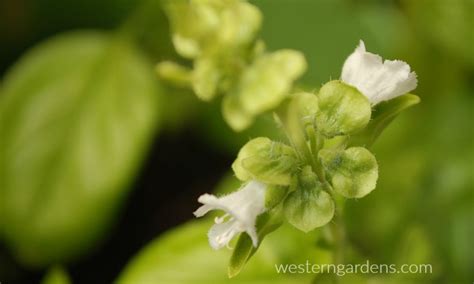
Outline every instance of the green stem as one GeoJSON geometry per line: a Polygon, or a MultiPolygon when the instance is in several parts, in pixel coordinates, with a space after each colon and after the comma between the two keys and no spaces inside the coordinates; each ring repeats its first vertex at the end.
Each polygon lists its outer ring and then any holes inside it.
{"type": "Polygon", "coordinates": [[[313,126],[312,125],[308,125],[305,130],[307,135],[309,139],[311,152],[310,157],[311,155],[312,165],[313,171],[315,172],[319,179],[322,184],[323,184],[327,183],[323,169],[321,164],[317,156],[319,151],[323,146],[323,141],[320,135],[317,134],[313,126]]]}
{"type": "MultiPolygon", "coordinates": [[[[345,263],[345,252],[346,242],[344,222],[342,216],[342,211],[339,206],[336,206],[336,212],[333,220],[330,224],[330,232],[331,232],[334,245],[333,254],[333,261],[336,265],[345,263]]],[[[330,194],[333,200],[336,201],[336,199],[332,187],[326,179],[321,163],[317,157],[318,153],[324,146],[324,141],[321,136],[317,132],[312,125],[308,125],[305,130],[309,140],[314,164],[313,170],[317,175],[323,185],[323,189],[330,194]]],[[[334,277],[335,283],[341,282],[339,278],[336,274],[334,277]]]]}

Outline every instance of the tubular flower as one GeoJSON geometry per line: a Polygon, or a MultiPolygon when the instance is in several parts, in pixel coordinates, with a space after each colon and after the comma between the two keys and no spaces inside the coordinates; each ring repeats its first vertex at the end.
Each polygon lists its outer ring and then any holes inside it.
{"type": "Polygon", "coordinates": [[[266,185],[257,181],[253,180],[245,185],[242,189],[220,198],[210,194],[201,195],[198,200],[203,205],[194,212],[195,217],[200,217],[212,210],[221,210],[225,212],[223,216],[215,218],[215,223],[210,229],[208,234],[210,246],[216,250],[229,245],[229,242],[238,234],[245,231],[250,237],[255,247],[258,245],[258,238],[255,226],[257,216],[265,211],[265,201],[266,185]]]}
{"type": "Polygon", "coordinates": [[[410,66],[405,62],[398,60],[385,60],[384,62],[380,56],[366,51],[364,42],[361,40],[358,47],[355,50],[346,60],[343,66],[341,77],[342,81],[357,88],[363,94],[368,98],[373,106],[383,101],[389,100],[407,93],[416,88],[417,84],[417,80],[416,73],[410,71],[410,66]]]}

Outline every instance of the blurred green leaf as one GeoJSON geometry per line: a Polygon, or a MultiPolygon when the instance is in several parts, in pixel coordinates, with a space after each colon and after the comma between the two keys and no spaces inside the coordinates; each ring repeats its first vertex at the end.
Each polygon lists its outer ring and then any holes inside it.
{"type": "Polygon", "coordinates": [[[431,41],[441,51],[471,67],[474,65],[474,54],[472,46],[474,39],[474,31],[473,33],[474,19],[473,15],[474,7],[474,1],[470,0],[452,0],[448,2],[441,0],[423,0],[415,1],[403,0],[401,2],[409,17],[420,34],[419,38],[431,41]]]}
{"type": "Polygon", "coordinates": [[[49,269],[47,273],[41,282],[41,284],[69,284],[72,282],[71,281],[66,271],[61,267],[57,266],[53,266],[53,267],[49,269]]]}
{"type": "Polygon", "coordinates": [[[0,225],[2,239],[20,261],[30,266],[42,266],[71,259],[84,253],[95,244],[108,229],[121,201],[127,192],[127,184],[135,173],[156,126],[158,106],[158,95],[152,71],[138,52],[123,39],[92,32],[84,32],[59,36],[35,48],[24,56],[10,71],[4,80],[0,102],[0,225]]]}

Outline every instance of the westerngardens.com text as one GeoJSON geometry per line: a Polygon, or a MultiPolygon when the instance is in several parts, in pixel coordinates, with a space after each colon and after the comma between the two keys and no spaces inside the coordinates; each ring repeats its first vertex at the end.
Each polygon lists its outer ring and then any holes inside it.
{"type": "Polygon", "coordinates": [[[433,274],[433,269],[431,264],[382,264],[370,263],[369,259],[365,263],[351,264],[314,264],[308,260],[304,263],[294,264],[275,264],[275,269],[278,274],[288,274],[331,273],[339,276],[343,276],[347,274],[421,274],[433,274]]]}

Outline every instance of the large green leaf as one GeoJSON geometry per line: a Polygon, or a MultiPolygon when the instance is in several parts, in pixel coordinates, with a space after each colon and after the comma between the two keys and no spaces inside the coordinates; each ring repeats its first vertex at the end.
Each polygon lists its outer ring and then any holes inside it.
{"type": "Polygon", "coordinates": [[[318,235],[312,234],[303,234],[290,226],[283,225],[278,231],[267,236],[258,251],[247,264],[244,270],[237,276],[230,281],[226,272],[229,258],[232,251],[225,249],[215,251],[208,244],[206,233],[212,224],[212,217],[204,220],[193,221],[176,228],[155,240],[147,246],[130,262],[119,276],[116,283],[123,284],[146,284],[151,283],[184,284],[192,283],[201,284],[218,284],[225,283],[248,284],[273,283],[280,284],[306,283],[310,284],[314,274],[293,274],[277,273],[275,265],[304,263],[309,260],[319,263],[324,263],[330,261],[330,254],[323,250],[317,249],[313,242],[318,235]]]}
{"type": "Polygon", "coordinates": [[[57,37],[35,48],[21,59],[8,73],[4,80],[0,98],[0,229],[2,239],[20,261],[31,266],[42,266],[71,259],[85,252],[106,232],[121,201],[128,190],[127,184],[134,175],[156,127],[157,115],[157,90],[152,71],[138,52],[123,39],[92,32],[82,32],[57,37]]]}

